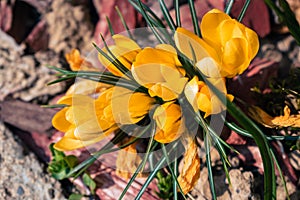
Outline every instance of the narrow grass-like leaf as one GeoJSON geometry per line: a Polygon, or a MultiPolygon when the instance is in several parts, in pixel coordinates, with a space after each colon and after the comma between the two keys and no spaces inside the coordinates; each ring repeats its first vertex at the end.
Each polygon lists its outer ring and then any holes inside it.
{"type": "MultiPolygon", "coordinates": [[[[161,144],[162,150],[165,158],[166,158],[168,168],[172,176],[174,182],[175,180],[176,184],[178,187],[180,191],[180,192],[184,198],[185,200],[186,198],[179,183],[177,179],[177,177],[174,172],[172,168],[171,169],[171,164],[169,160],[168,154],[165,146],[162,142],[161,144]]],[[[174,146],[177,146],[178,142],[177,143],[176,142],[174,146]]]]}
{"type": "Polygon", "coordinates": [[[274,11],[275,11],[281,22],[285,23],[289,29],[289,30],[291,34],[295,39],[296,40],[298,45],[300,45],[300,27],[298,22],[294,14],[291,10],[288,3],[287,4],[286,0],[279,0],[280,7],[277,6],[273,0],[264,0],[265,3],[274,11]]]}
{"type": "MultiPolygon", "coordinates": [[[[173,188],[174,200],[177,200],[178,199],[177,190],[178,185],[177,182],[179,181],[175,181],[178,179],[176,178],[178,175],[178,159],[175,159],[173,163],[174,175],[176,180],[174,181],[173,179],[173,188]]],[[[177,151],[175,151],[175,158],[177,158],[177,151]]]]}
{"type": "Polygon", "coordinates": [[[201,34],[198,21],[197,15],[195,7],[194,2],[193,0],[188,0],[190,10],[193,24],[195,34],[200,37],[201,37],[201,34]]]}
{"type": "Polygon", "coordinates": [[[156,132],[156,123],[153,123],[152,127],[151,128],[151,132],[150,137],[146,151],[145,156],[146,159],[143,160],[142,162],[142,166],[141,171],[143,171],[146,164],[146,160],[147,162],[150,153],[150,149],[151,150],[154,143],[156,143],[156,141],[154,141],[154,136],[156,132]]]}
{"type": "Polygon", "coordinates": [[[276,182],[275,177],[274,166],[271,155],[269,143],[263,133],[253,121],[249,118],[233,103],[228,100],[226,102],[226,97],[211,83],[207,79],[202,73],[203,78],[210,89],[219,99],[224,105],[227,105],[227,110],[229,114],[241,124],[246,130],[250,131],[252,136],[253,136],[254,140],[258,147],[261,154],[261,157],[263,161],[264,170],[265,174],[264,179],[264,199],[273,199],[276,195],[276,182]]]}
{"type": "Polygon", "coordinates": [[[241,22],[245,14],[245,12],[246,12],[251,1],[252,0],[246,0],[240,13],[237,19],[238,19],[239,22],[241,22]]]}
{"type": "Polygon", "coordinates": [[[123,25],[126,30],[129,37],[133,40],[135,39],[133,37],[126,22],[121,12],[118,7],[117,5],[115,8],[120,19],[123,25]]]}
{"type": "MultiPolygon", "coordinates": [[[[111,51],[108,46],[102,34],[100,34],[102,40],[104,44],[105,48],[111,57],[112,57],[114,62],[111,63],[115,63],[114,65],[116,66],[118,70],[120,70],[123,74],[127,76],[128,78],[133,79],[132,75],[130,70],[123,65],[115,56],[111,51]]],[[[98,49],[100,49],[99,47],[97,50],[99,51],[98,49]]]]}
{"type": "Polygon", "coordinates": [[[73,177],[71,176],[76,173],[75,178],[79,176],[82,173],[91,165],[102,155],[104,154],[113,152],[126,147],[134,143],[135,142],[143,135],[148,131],[149,127],[150,126],[146,127],[145,127],[137,137],[123,145],[122,145],[117,148],[112,148],[116,142],[118,142],[120,141],[128,135],[124,134],[120,134],[116,136],[109,142],[103,147],[98,151],[92,154],[89,158],[82,162],[71,170],[68,174],[67,176],[69,177],[73,177]]]}
{"type": "Polygon", "coordinates": [[[181,23],[180,12],[179,0],[174,0],[175,9],[176,23],[177,27],[181,27],[181,23]]]}
{"type": "Polygon", "coordinates": [[[41,105],[42,108],[62,108],[69,107],[69,105],[63,104],[52,104],[50,105],[41,105]]]}
{"type": "Polygon", "coordinates": [[[160,43],[166,43],[166,41],[162,38],[157,30],[157,29],[154,28],[154,25],[151,19],[150,18],[150,17],[146,12],[144,7],[141,1],[139,0],[137,2],[137,6],[134,1],[129,0],[129,3],[130,1],[132,5],[136,5],[134,7],[140,12],[146,21],[149,26],[149,27],[153,33],[160,43]]]}
{"type": "MultiPolygon", "coordinates": [[[[234,123],[231,123],[227,121],[225,121],[226,126],[232,130],[244,136],[252,138],[254,137],[247,131],[243,129],[234,123]]],[[[300,140],[300,136],[265,136],[267,140],[271,140],[269,141],[276,140],[280,140],[295,141],[300,140]]]]}
{"type": "Polygon", "coordinates": [[[161,9],[162,12],[167,23],[171,29],[171,30],[175,31],[176,30],[176,26],[173,20],[167,7],[166,6],[165,2],[163,0],[159,0],[160,5],[161,9]]]}
{"type": "Polygon", "coordinates": [[[232,6],[235,0],[229,0],[227,4],[226,5],[225,9],[224,10],[225,13],[229,15],[232,8],[232,6]]]}
{"type": "Polygon", "coordinates": [[[212,197],[215,200],[217,199],[215,188],[215,186],[213,176],[212,168],[211,163],[210,146],[210,137],[207,133],[205,139],[206,140],[204,140],[206,152],[206,162],[208,171],[208,175],[209,181],[212,197]]]}
{"type": "Polygon", "coordinates": [[[282,182],[285,190],[286,196],[287,199],[290,200],[289,194],[286,184],[286,182],[281,169],[275,154],[272,148],[271,149],[271,154],[272,156],[278,171],[282,182]]]}
{"type": "Polygon", "coordinates": [[[161,28],[166,28],[164,24],[160,18],[146,5],[145,5],[142,1],[140,5],[138,1],[139,0],[129,0],[129,1],[135,8],[135,9],[139,10],[137,11],[141,13],[144,11],[140,10],[143,8],[146,12],[149,12],[145,14],[149,14],[149,20],[150,18],[153,23],[154,21],[156,25],[161,28]],[[142,5],[142,7],[139,6],[142,5]]]}
{"type": "Polygon", "coordinates": [[[231,179],[230,178],[228,169],[226,164],[226,160],[221,156],[220,155],[222,162],[223,166],[227,180],[228,180],[229,185],[231,185],[231,179]]]}
{"type": "Polygon", "coordinates": [[[166,161],[166,158],[164,157],[161,159],[160,159],[154,168],[154,169],[149,175],[147,179],[144,184],[135,198],[135,200],[136,200],[140,199],[149,185],[153,179],[156,175],[157,173],[162,167],[166,161]]]}
{"type": "MultiPolygon", "coordinates": [[[[126,186],[123,190],[119,198],[117,199],[121,200],[124,196],[130,187],[137,176],[138,174],[141,170],[143,166],[143,161],[142,161],[137,168],[135,173],[133,174],[131,178],[128,182],[126,186]]],[[[151,146],[151,151],[153,151],[156,147],[158,143],[154,143],[152,147],[151,146]]],[[[147,160],[148,158],[146,156],[142,159],[147,160]]],[[[148,155],[149,157],[149,154],[148,155]]]]}
{"type": "Polygon", "coordinates": [[[106,20],[108,25],[111,36],[113,36],[115,34],[110,20],[108,17],[109,16],[106,16],[106,20]]]}

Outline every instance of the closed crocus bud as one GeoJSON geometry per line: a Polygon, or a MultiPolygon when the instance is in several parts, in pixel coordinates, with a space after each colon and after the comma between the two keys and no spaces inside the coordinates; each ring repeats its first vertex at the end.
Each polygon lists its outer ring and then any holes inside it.
{"type": "Polygon", "coordinates": [[[223,67],[221,72],[224,77],[232,77],[245,71],[249,65],[251,61],[257,53],[259,48],[259,42],[257,34],[252,30],[248,28],[236,20],[231,18],[230,16],[219,10],[213,9],[204,15],[201,24],[201,31],[204,41],[208,43],[212,47],[213,47],[220,56],[220,65],[223,67]]]}
{"type": "Polygon", "coordinates": [[[257,34],[253,31],[226,14],[216,9],[213,9],[204,15],[201,22],[201,27],[202,39],[193,33],[183,28],[178,27],[175,33],[174,37],[176,45],[180,51],[190,59],[192,60],[196,59],[196,63],[207,57],[214,59],[217,64],[221,76],[231,78],[244,72],[247,68],[254,57],[257,53],[259,48],[259,42],[257,34]]]}
{"type": "Polygon", "coordinates": [[[156,132],[154,139],[159,142],[162,143],[169,143],[177,139],[184,133],[185,129],[184,121],[182,117],[181,109],[179,105],[174,103],[175,102],[169,102],[164,104],[157,107],[154,113],[153,118],[155,121],[157,127],[156,132]]]}

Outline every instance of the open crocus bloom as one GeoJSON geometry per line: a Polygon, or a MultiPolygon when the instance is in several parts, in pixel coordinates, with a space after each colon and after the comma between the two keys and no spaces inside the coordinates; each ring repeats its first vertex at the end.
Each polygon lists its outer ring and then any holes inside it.
{"type": "Polygon", "coordinates": [[[174,103],[175,102],[168,102],[156,108],[154,112],[153,118],[155,121],[157,126],[157,130],[155,135],[154,138],[155,140],[161,143],[169,143],[179,138],[185,131],[184,121],[182,117],[181,109],[179,105],[174,103]]]}
{"type": "Polygon", "coordinates": [[[181,27],[177,28],[176,32],[174,36],[176,45],[182,53],[186,55],[189,59],[193,60],[193,54],[196,55],[196,62],[197,62],[206,57],[212,57],[218,64],[221,76],[230,78],[242,73],[249,65],[251,61],[257,53],[259,48],[259,43],[257,34],[253,31],[226,14],[214,8],[203,16],[201,24],[202,39],[193,33],[181,27]]]}
{"type": "MultiPolygon", "coordinates": [[[[132,65],[132,63],[135,59],[137,54],[141,50],[138,44],[129,38],[125,36],[117,34],[112,36],[113,40],[115,44],[113,45],[109,45],[109,49],[112,53],[126,68],[130,70],[132,65]]],[[[99,53],[98,57],[100,62],[111,72],[115,75],[119,76],[123,76],[123,73],[118,70],[116,66],[102,55],[99,53]]],[[[113,58],[107,50],[106,48],[101,49],[114,60],[113,58]]]]}
{"type": "Polygon", "coordinates": [[[181,68],[181,64],[178,59],[175,49],[169,45],[165,44],[163,45],[159,45],[155,48],[146,48],[141,51],[137,56],[132,68],[132,72],[133,76],[137,82],[147,88],[151,97],[157,96],[161,98],[165,101],[175,100],[183,90],[188,78],[183,77],[185,71],[181,68]]]}
{"type": "Polygon", "coordinates": [[[110,88],[100,95],[97,100],[85,95],[68,95],[61,98],[58,102],[60,104],[65,104],[70,106],[66,107],[59,111],[52,119],[52,123],[55,128],[60,131],[65,132],[65,134],[54,146],[56,149],[64,151],[72,150],[84,147],[95,143],[101,140],[109,134],[114,131],[118,129],[118,127],[113,120],[112,115],[111,109],[108,98],[110,97],[110,88]]]}

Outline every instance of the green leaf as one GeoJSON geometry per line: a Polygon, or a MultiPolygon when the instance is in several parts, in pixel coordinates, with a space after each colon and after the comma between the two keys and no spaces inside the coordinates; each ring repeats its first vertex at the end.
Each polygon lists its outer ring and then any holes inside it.
{"type": "Polygon", "coordinates": [[[298,22],[294,14],[290,8],[289,5],[286,0],[279,0],[279,2],[280,6],[277,6],[273,0],[264,0],[267,5],[277,14],[281,22],[285,23],[289,29],[289,30],[291,34],[295,39],[296,40],[298,45],[300,45],[300,27],[298,22]]]}
{"type": "Polygon", "coordinates": [[[199,25],[196,11],[195,7],[194,2],[193,0],[188,0],[190,10],[193,24],[194,29],[194,33],[198,36],[201,37],[201,34],[199,25]]]}
{"type": "Polygon", "coordinates": [[[163,14],[166,21],[171,29],[171,30],[175,31],[176,30],[176,26],[173,20],[167,7],[166,6],[165,2],[163,0],[159,0],[161,10],[163,14]]]}
{"type": "Polygon", "coordinates": [[[273,164],[270,150],[270,146],[264,134],[254,122],[249,118],[233,103],[226,99],[225,95],[218,90],[200,71],[197,72],[201,74],[201,76],[204,80],[210,89],[219,99],[224,105],[227,105],[227,110],[229,114],[243,126],[246,130],[250,132],[254,140],[258,147],[263,161],[264,171],[265,172],[264,177],[264,193],[265,191],[264,199],[273,199],[276,195],[276,184],[274,168],[274,164],[273,164]]]}
{"type": "Polygon", "coordinates": [[[180,11],[179,1],[180,0],[173,0],[175,1],[174,6],[175,4],[175,9],[176,23],[177,27],[181,27],[180,11]]]}
{"type": "Polygon", "coordinates": [[[107,17],[109,16],[106,16],[106,20],[108,25],[111,36],[115,35],[111,22],[109,18],[107,17]]]}
{"type": "Polygon", "coordinates": [[[129,37],[133,40],[134,39],[132,35],[126,22],[123,16],[118,7],[117,5],[115,8],[120,19],[123,25],[127,32],[129,37]]]}
{"type": "Polygon", "coordinates": [[[74,193],[70,195],[68,199],[69,200],[80,200],[85,196],[81,194],[79,194],[74,193]]]}
{"type": "MultiPolygon", "coordinates": [[[[143,162],[145,162],[144,160],[147,160],[148,158],[146,155],[143,159],[143,161],[140,163],[135,172],[132,176],[128,182],[126,186],[123,190],[119,198],[117,199],[121,200],[124,196],[137,176],[138,174],[141,170],[143,166],[143,162]]],[[[152,152],[156,147],[158,143],[154,143],[151,149],[152,152]]],[[[149,154],[148,155],[149,157],[149,154]]]]}
{"type": "MultiPolygon", "coordinates": [[[[171,162],[170,164],[168,153],[166,149],[164,144],[161,144],[162,149],[164,156],[166,159],[168,168],[171,173],[172,177],[174,182],[176,182],[176,184],[178,187],[181,193],[184,198],[185,200],[186,198],[179,183],[177,179],[177,177],[174,172],[172,168],[171,167],[171,162]]],[[[177,142],[173,145],[172,149],[175,149],[178,144],[178,142],[177,142]]]]}
{"type": "Polygon", "coordinates": [[[225,13],[229,15],[233,4],[235,0],[229,0],[227,4],[226,5],[225,9],[224,10],[225,13]]]}
{"type": "Polygon", "coordinates": [[[75,167],[78,163],[78,158],[76,156],[72,155],[67,155],[69,156],[64,157],[64,160],[70,168],[71,168],[75,167]]]}
{"type": "Polygon", "coordinates": [[[91,178],[89,174],[85,173],[84,173],[82,178],[85,185],[88,186],[91,191],[92,194],[96,193],[95,192],[96,186],[96,182],[91,178]]]}
{"type": "Polygon", "coordinates": [[[215,200],[217,199],[215,188],[215,186],[213,176],[212,168],[211,163],[210,146],[211,146],[210,144],[211,140],[210,142],[210,137],[207,133],[205,139],[206,140],[204,140],[206,152],[206,162],[208,171],[208,175],[209,181],[212,197],[215,200]]]}
{"type": "Polygon", "coordinates": [[[245,14],[245,13],[248,8],[249,4],[250,4],[251,0],[246,0],[238,17],[238,21],[241,22],[245,14]]]}
{"type": "Polygon", "coordinates": [[[287,199],[290,200],[289,194],[288,191],[286,184],[286,182],[281,169],[275,154],[273,150],[274,149],[271,149],[271,153],[274,161],[277,168],[282,182],[284,187],[287,199]]]}
{"type": "Polygon", "coordinates": [[[140,199],[147,188],[153,179],[155,177],[157,173],[162,167],[166,160],[166,158],[164,157],[161,159],[160,159],[154,168],[154,169],[149,175],[147,179],[137,195],[135,199],[140,199]]]}

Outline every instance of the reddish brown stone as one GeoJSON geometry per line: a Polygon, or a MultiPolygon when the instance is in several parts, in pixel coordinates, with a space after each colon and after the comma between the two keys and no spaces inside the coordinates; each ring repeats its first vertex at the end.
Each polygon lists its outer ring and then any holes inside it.
{"type": "MultiPolygon", "coordinates": [[[[265,1],[259,0],[250,1],[250,2],[249,6],[242,21],[242,23],[256,31],[257,33],[260,37],[264,37],[269,34],[271,30],[270,19],[268,8],[264,2],[265,1]]],[[[231,13],[233,17],[237,18],[244,4],[245,0],[241,0],[239,1],[235,1],[232,8],[231,13]]]]}
{"type": "Polygon", "coordinates": [[[110,36],[108,25],[106,20],[106,16],[109,18],[112,23],[113,28],[115,33],[119,33],[125,31],[125,29],[122,24],[120,19],[115,9],[116,5],[119,8],[123,15],[129,28],[131,29],[136,27],[137,21],[137,14],[135,10],[128,1],[110,0],[93,0],[95,7],[97,10],[99,16],[99,20],[97,24],[95,29],[94,36],[96,41],[99,42],[101,41],[100,34],[102,34],[105,38],[109,36],[110,36]]]}
{"type": "Polygon", "coordinates": [[[6,32],[11,28],[13,15],[12,12],[13,4],[9,4],[8,1],[0,1],[0,29],[4,30],[6,32]]]}
{"type": "Polygon", "coordinates": [[[47,29],[47,24],[45,19],[42,19],[34,28],[25,40],[25,42],[29,47],[29,48],[35,52],[39,51],[40,50],[45,50],[48,48],[49,36],[47,29]]]}

